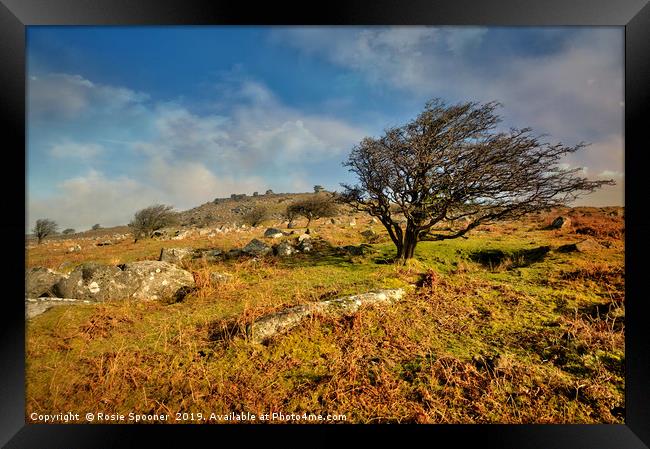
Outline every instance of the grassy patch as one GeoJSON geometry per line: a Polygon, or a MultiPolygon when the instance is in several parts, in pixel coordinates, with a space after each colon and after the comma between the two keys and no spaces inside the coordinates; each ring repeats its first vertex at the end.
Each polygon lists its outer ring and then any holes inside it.
{"type": "MultiPolygon", "coordinates": [[[[404,265],[385,264],[395,253],[379,226],[357,216],[357,228],[318,222],[315,232],[331,246],[289,258],[235,259],[212,263],[194,261],[185,266],[194,273],[198,288],[181,303],[167,305],[154,302],[112,301],[97,305],[57,306],[27,323],[27,412],[54,413],[63,409],[112,413],[236,412],[346,414],[348,422],[378,423],[622,423],[624,406],[624,275],[622,233],[601,232],[595,236],[601,246],[589,253],[560,253],[553,249],[582,239],[574,227],[555,231],[543,230],[555,215],[564,210],[511,223],[479,228],[466,239],[420,242],[415,259],[404,265]],[[401,302],[381,307],[364,307],[351,318],[314,317],[265,346],[229,335],[257,318],[286,307],[378,289],[404,287],[409,293],[401,302]],[[362,243],[359,231],[369,226],[381,235],[368,253],[356,256],[339,251],[335,247],[362,243]],[[209,277],[214,271],[233,275],[229,282],[213,283],[209,277]]],[[[156,258],[163,246],[232,249],[262,235],[262,228],[214,237],[197,237],[182,241],[122,241],[110,246],[94,247],[81,241],[82,252],[67,254],[68,241],[28,249],[28,265],[56,268],[63,262],[79,263],[90,260],[113,263],[156,258]]],[[[622,219],[588,208],[591,215],[569,214],[577,227],[606,223],[609,230],[622,228],[622,219]]]]}

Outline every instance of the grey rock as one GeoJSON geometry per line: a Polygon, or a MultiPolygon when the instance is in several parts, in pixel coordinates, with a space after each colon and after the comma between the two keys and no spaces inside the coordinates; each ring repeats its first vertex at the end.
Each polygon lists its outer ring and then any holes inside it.
{"type": "Polygon", "coordinates": [[[300,242],[297,248],[302,252],[312,252],[314,249],[311,239],[304,239],[304,240],[300,242]]]}
{"type": "Polygon", "coordinates": [[[49,268],[37,267],[35,268],[27,269],[25,274],[26,292],[26,296],[29,297],[36,298],[42,296],[50,296],[54,290],[54,286],[66,276],[49,268]]]}
{"type": "Polygon", "coordinates": [[[119,267],[90,262],[78,266],[66,277],[62,278],[53,288],[54,296],[62,298],[73,298],[92,301],[104,301],[108,299],[128,297],[135,289],[135,287],[128,286],[121,280],[122,272],[119,267]]]}
{"type": "Polygon", "coordinates": [[[263,256],[268,254],[273,251],[270,246],[263,242],[257,239],[254,239],[246,245],[241,251],[247,254],[254,256],[263,256]]]}
{"type": "Polygon", "coordinates": [[[591,252],[603,248],[600,244],[593,240],[589,239],[585,239],[575,243],[563,245],[557,248],[557,252],[565,253],[574,252],[591,252]]]}
{"type": "Polygon", "coordinates": [[[269,228],[264,232],[264,237],[277,238],[281,238],[284,234],[281,230],[274,228],[269,228]]]}
{"type": "Polygon", "coordinates": [[[61,279],[54,288],[55,296],[62,298],[73,298],[99,302],[114,299],[132,298],[143,300],[180,301],[195,285],[192,274],[170,263],[162,261],[140,261],[117,266],[103,265],[95,263],[88,263],[80,265],[66,278],[61,279]]]}
{"type": "Polygon", "coordinates": [[[570,223],[570,219],[569,218],[560,216],[560,217],[555,218],[551,224],[548,228],[551,229],[560,229],[566,226],[570,223]]]}
{"type": "Polygon", "coordinates": [[[218,249],[212,249],[208,250],[204,250],[198,252],[201,258],[207,262],[213,262],[217,261],[223,257],[224,255],[222,251],[218,249]]]}
{"type": "Polygon", "coordinates": [[[169,263],[161,261],[141,261],[124,264],[123,275],[124,283],[128,286],[135,286],[135,291],[129,295],[133,298],[146,301],[151,300],[160,300],[166,302],[176,302],[180,301],[190,292],[195,288],[195,283],[193,275],[189,272],[169,263]]]}
{"type": "Polygon", "coordinates": [[[243,251],[239,249],[231,249],[225,254],[226,258],[235,258],[239,257],[243,255],[243,251]]]}
{"type": "Polygon", "coordinates": [[[316,314],[322,314],[338,316],[349,316],[357,313],[362,306],[383,304],[398,301],[405,295],[404,289],[394,289],[392,290],[382,290],[330,300],[309,303],[292,307],[280,312],[264,316],[253,322],[247,329],[247,333],[251,341],[258,343],[263,343],[277,335],[288,331],[297,326],[305,319],[316,314]]]}
{"type": "Polygon", "coordinates": [[[25,319],[31,319],[45,312],[55,306],[66,305],[77,305],[90,304],[91,301],[68,298],[44,297],[38,298],[26,298],[25,303],[25,319]]]}
{"type": "Polygon", "coordinates": [[[190,258],[194,257],[195,251],[193,248],[186,247],[182,248],[162,248],[158,260],[160,261],[167,262],[179,265],[183,260],[192,259],[190,258]]]}
{"type": "Polygon", "coordinates": [[[77,245],[72,246],[68,248],[67,252],[70,253],[80,252],[81,250],[81,246],[77,244],[77,245]]]}
{"type": "Polygon", "coordinates": [[[296,253],[297,251],[292,245],[287,242],[282,242],[280,243],[274,247],[274,254],[275,254],[279,256],[289,256],[296,253]]]}
{"type": "Polygon", "coordinates": [[[303,234],[298,237],[298,241],[301,242],[305,241],[306,240],[310,240],[311,238],[310,234],[305,234],[307,233],[303,234]]]}

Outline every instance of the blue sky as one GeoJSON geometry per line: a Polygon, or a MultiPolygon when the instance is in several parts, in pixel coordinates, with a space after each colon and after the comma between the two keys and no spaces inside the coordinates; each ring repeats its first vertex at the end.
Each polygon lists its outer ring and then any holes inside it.
{"type": "Polygon", "coordinates": [[[583,141],[591,143],[588,149],[563,162],[569,167],[581,166],[589,178],[614,179],[618,183],[578,201],[587,205],[622,205],[624,184],[623,121],[623,28],[347,27],[27,27],[27,87],[28,124],[27,159],[28,229],[43,216],[56,220],[63,228],[87,229],[95,223],[108,226],[128,223],[136,210],[159,201],[183,210],[233,193],[310,191],[315,183],[333,189],[354,180],[341,164],[352,147],[366,135],[379,135],[384,128],[414,118],[429,98],[440,97],[449,102],[500,100],[504,127],[532,127],[536,132],[548,134],[548,140],[571,145],[583,141]]]}

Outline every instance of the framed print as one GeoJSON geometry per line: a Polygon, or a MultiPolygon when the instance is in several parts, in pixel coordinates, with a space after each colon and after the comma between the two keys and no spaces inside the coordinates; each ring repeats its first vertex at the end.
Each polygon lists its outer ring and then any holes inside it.
{"type": "Polygon", "coordinates": [[[25,291],[24,304],[7,298],[2,344],[4,373],[0,441],[8,447],[134,445],[138,436],[180,440],[189,432],[209,438],[307,438],[329,444],[352,436],[383,439],[416,438],[519,448],[642,448],[650,445],[649,358],[643,281],[647,243],[643,154],[648,106],[650,6],[644,1],[582,2],[331,2],[312,9],[269,4],[258,7],[231,2],[3,1],[0,7],[1,96],[6,154],[5,199],[10,204],[3,225],[10,254],[3,259],[9,286],[25,291]]]}

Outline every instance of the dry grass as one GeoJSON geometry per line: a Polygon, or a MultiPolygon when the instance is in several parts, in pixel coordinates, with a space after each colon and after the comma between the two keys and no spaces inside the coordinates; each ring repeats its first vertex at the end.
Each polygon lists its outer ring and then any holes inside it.
{"type": "MultiPolygon", "coordinates": [[[[232,260],[211,264],[195,261],[185,266],[193,272],[198,288],[181,303],[169,304],[115,301],[93,306],[55,307],[27,325],[27,413],[55,413],[62,409],[86,412],[125,413],[227,412],[346,414],[348,423],[623,423],[624,418],[624,296],[622,235],[599,234],[600,241],[612,243],[591,254],[549,252],[533,260],[515,259],[492,268],[472,259],[473,254],[495,249],[512,256],[536,248],[577,241],[573,228],[556,231],[542,231],[557,210],[521,221],[480,229],[467,240],[420,243],[416,259],[401,267],[378,262],[393,251],[389,243],[374,243],[375,252],[358,258],[332,253],[297,256],[291,259],[232,260]],[[319,315],[264,347],[233,336],[247,324],[265,314],[298,304],[381,288],[408,287],[407,298],[391,306],[362,309],[355,317],[336,319],[319,315]],[[233,274],[232,283],[214,284],[209,279],[213,271],[233,274]]],[[[156,257],[162,246],[218,247],[224,249],[241,246],[264,231],[257,229],[212,239],[202,237],[173,243],[152,241],[86,248],[79,254],[65,255],[64,246],[46,245],[29,250],[29,264],[56,267],[65,260],[124,261],[156,257]]],[[[359,216],[356,228],[319,222],[314,228],[318,235],[336,246],[362,242],[359,232],[370,226],[378,232],[382,229],[359,216]]],[[[592,223],[604,212],[587,210],[592,223]]]]}

